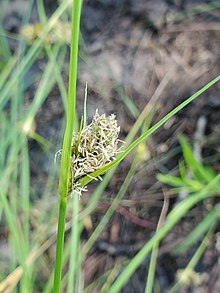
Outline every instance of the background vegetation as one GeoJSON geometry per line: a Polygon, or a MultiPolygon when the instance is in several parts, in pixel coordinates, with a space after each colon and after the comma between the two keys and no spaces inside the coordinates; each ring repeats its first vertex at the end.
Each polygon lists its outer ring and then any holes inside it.
{"type": "MultiPolygon", "coordinates": [[[[219,85],[218,81],[219,67],[219,33],[220,1],[159,1],[156,5],[151,1],[100,1],[84,2],[81,21],[77,99],[78,116],[83,113],[84,87],[88,81],[88,104],[87,115],[90,122],[96,108],[102,113],[115,113],[121,127],[121,139],[129,145],[137,138],[151,132],[153,126],[175,107],[203,87],[200,97],[172,117],[152,135],[142,142],[118,165],[106,173],[102,180],[88,184],[88,190],[81,198],[76,217],[76,196],[68,200],[62,283],[63,292],[154,292],[219,292],[219,207],[218,198],[220,189],[219,174],[219,85]]],[[[61,149],[67,111],[67,98],[72,1],[10,1],[5,0],[1,2],[0,25],[0,187],[0,262],[0,292],[52,292],[58,206],[58,187],[59,159],[54,163],[55,152],[61,149]]]]}

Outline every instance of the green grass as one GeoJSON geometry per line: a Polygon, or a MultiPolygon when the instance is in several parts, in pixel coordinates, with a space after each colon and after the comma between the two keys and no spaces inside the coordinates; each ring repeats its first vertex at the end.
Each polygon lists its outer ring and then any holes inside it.
{"type": "MultiPolygon", "coordinates": [[[[12,53],[2,25],[0,25],[0,37],[2,45],[0,51],[0,119],[0,219],[5,230],[10,257],[3,259],[4,267],[0,268],[0,292],[60,292],[60,287],[65,288],[66,292],[92,292],[95,287],[102,292],[119,292],[137,269],[151,253],[151,260],[147,274],[146,293],[153,292],[159,244],[180,220],[186,217],[191,208],[207,199],[219,196],[220,186],[220,176],[215,173],[210,166],[202,164],[195,159],[189,143],[184,138],[180,139],[184,159],[179,163],[179,175],[159,174],[157,179],[172,187],[171,194],[178,194],[182,188],[187,190],[188,196],[177,204],[159,224],[156,232],[133,258],[125,260],[106,271],[85,288],[81,288],[83,281],[83,271],[82,262],[86,260],[96,241],[109,223],[113,214],[130,186],[139,166],[139,155],[137,147],[172,117],[220,80],[220,76],[210,78],[210,82],[170,112],[155,125],[150,126],[154,112],[148,104],[141,113],[133,102],[124,92],[122,87],[116,87],[117,92],[130,114],[136,121],[128,134],[123,151],[113,162],[91,175],[95,177],[104,173],[103,180],[98,183],[83,207],[77,196],[67,199],[68,193],[69,163],[71,141],[73,131],[78,129],[78,123],[76,107],[76,87],[79,29],[81,1],[75,1],[73,8],[73,35],[71,47],[69,84],[68,91],[62,74],[68,47],[61,44],[46,45],[43,41],[58,19],[67,19],[71,17],[70,9],[72,0],[63,1],[49,19],[45,14],[44,1],[38,0],[37,5],[39,20],[44,26],[41,39],[36,40],[29,46],[18,36],[19,48],[16,55],[12,53]],[[107,186],[122,162],[131,152],[133,157],[126,176],[101,220],[83,245],[80,241],[85,220],[91,217],[107,186]],[[55,138],[42,137],[35,128],[36,117],[51,94],[56,84],[65,115],[60,131],[55,138]],[[58,180],[59,166],[52,164],[47,179],[35,182],[31,173],[30,158],[31,152],[30,143],[35,140],[45,161],[52,162],[54,154],[62,146],[63,131],[65,131],[60,171],[59,194],[56,188],[58,180]],[[43,57],[44,63],[43,71],[37,70],[29,77],[30,68],[43,57]],[[53,256],[47,257],[55,244],[57,238],[56,266],[53,256]],[[66,229],[70,232],[70,236],[64,238],[66,215],[73,221],[67,224],[66,229]],[[35,93],[29,100],[27,94],[36,87],[35,93]],[[56,237],[56,223],[59,222],[58,236],[56,237]],[[60,215],[58,220],[58,206],[60,202],[60,215]],[[65,268],[63,278],[61,268],[65,268]],[[189,171],[192,177],[186,176],[189,171]]],[[[183,253],[196,244],[200,243],[191,260],[182,273],[183,276],[193,270],[207,247],[207,242],[213,234],[219,213],[219,204],[214,204],[213,209],[205,214],[201,222],[173,251],[173,255],[183,253]]],[[[185,14],[189,16],[216,8],[220,4],[216,1],[209,5],[185,14]]],[[[184,286],[183,277],[175,281],[169,292],[178,292],[179,286],[184,286]]],[[[34,1],[29,1],[23,24],[28,23],[34,1]]],[[[80,181],[82,186],[89,184],[91,177],[87,176],[80,181]]],[[[86,121],[86,107],[84,107],[84,126],[86,121]]],[[[1,259],[4,253],[0,253],[1,259]]]]}
{"type": "MultiPolygon", "coordinates": [[[[72,36],[70,56],[69,84],[67,115],[65,132],[63,142],[62,155],[60,171],[59,188],[60,202],[58,226],[57,242],[56,251],[56,259],[54,277],[54,293],[60,293],[60,284],[62,276],[62,259],[64,240],[64,232],[68,191],[70,171],[70,166],[71,148],[72,138],[74,127],[74,123],[76,119],[76,85],[77,75],[78,53],[79,32],[81,8],[82,5],[81,0],[77,1],[74,1],[73,7],[72,20],[72,36]]],[[[74,285],[74,264],[71,267],[71,271],[73,274],[72,279],[73,280],[69,279],[68,288],[68,292],[72,292],[74,285]]],[[[73,248],[77,249],[77,239],[74,237],[72,237],[73,248]]],[[[74,217],[73,227],[77,229],[77,216],[74,217]]],[[[76,194],[74,194],[75,198],[74,203],[78,205],[78,199],[76,194]]],[[[71,255],[70,260],[76,257],[76,251],[73,252],[75,253],[71,255]]],[[[77,231],[78,230],[74,231],[73,236],[77,235],[77,231]]],[[[76,208],[73,209],[77,212],[79,210],[76,208]]]]}

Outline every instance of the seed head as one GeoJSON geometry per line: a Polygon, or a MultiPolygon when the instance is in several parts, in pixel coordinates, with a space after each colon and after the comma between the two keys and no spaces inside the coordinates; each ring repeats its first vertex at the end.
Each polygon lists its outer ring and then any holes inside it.
{"type": "Polygon", "coordinates": [[[118,138],[120,128],[118,125],[115,115],[113,114],[107,117],[105,114],[99,115],[98,110],[96,112],[91,123],[85,127],[78,133],[73,133],[72,144],[72,148],[70,172],[69,192],[75,191],[73,192],[81,193],[79,185],[79,179],[97,170],[99,170],[112,161],[119,152],[118,145],[120,141],[118,138]]]}

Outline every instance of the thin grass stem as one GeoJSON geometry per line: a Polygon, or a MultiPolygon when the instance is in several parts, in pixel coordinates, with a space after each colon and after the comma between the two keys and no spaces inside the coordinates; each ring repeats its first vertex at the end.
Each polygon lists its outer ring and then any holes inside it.
{"type": "MultiPolygon", "coordinates": [[[[153,292],[154,279],[155,275],[156,266],[158,253],[159,243],[159,241],[155,241],[154,245],[152,249],[152,253],[151,255],[149,267],[148,272],[147,281],[145,289],[145,293],[149,293],[153,292]]],[[[164,201],[160,217],[158,223],[156,231],[156,233],[159,231],[163,224],[164,224],[165,220],[169,205],[169,201],[165,194],[164,201]]]]}
{"type": "Polygon", "coordinates": [[[54,293],[60,293],[61,276],[62,272],[62,258],[64,242],[65,221],[66,214],[67,198],[65,197],[61,198],[60,199],[59,211],[58,228],[57,242],[56,249],[56,260],[54,278],[54,293]]]}
{"type": "Polygon", "coordinates": [[[80,20],[82,1],[78,0],[73,2],[72,21],[72,36],[70,58],[69,84],[68,95],[68,105],[66,126],[63,143],[61,164],[60,173],[59,185],[60,207],[58,227],[58,232],[56,254],[56,258],[54,278],[54,293],[59,293],[60,291],[61,280],[62,272],[62,262],[64,239],[64,230],[68,192],[70,166],[71,148],[72,138],[74,127],[74,123],[76,115],[76,87],[77,73],[78,51],[80,20]]]}
{"type": "Polygon", "coordinates": [[[193,206],[204,199],[210,197],[214,197],[211,191],[216,184],[218,184],[220,179],[220,173],[199,193],[188,198],[182,202],[168,215],[166,224],[150,239],[147,243],[135,256],[129,263],[110,289],[108,293],[113,293],[120,292],[121,289],[135,271],[137,269],[153,248],[155,242],[159,242],[174,226],[193,206]]]}
{"type": "Polygon", "coordinates": [[[69,263],[68,283],[67,288],[67,293],[71,293],[74,292],[74,288],[76,284],[77,275],[77,264],[79,267],[79,254],[78,253],[79,249],[78,222],[78,218],[77,220],[79,209],[79,198],[77,194],[73,194],[73,220],[71,240],[71,249],[69,263]]]}
{"type": "MultiPolygon", "coordinates": [[[[182,273],[182,277],[184,274],[186,275],[190,273],[195,267],[201,257],[208,245],[210,239],[213,234],[214,228],[216,227],[215,223],[213,224],[212,224],[207,233],[203,239],[201,243],[190,261],[182,273]]],[[[180,278],[168,292],[169,293],[173,293],[178,292],[178,290],[182,287],[180,286],[185,286],[180,278]]]]}

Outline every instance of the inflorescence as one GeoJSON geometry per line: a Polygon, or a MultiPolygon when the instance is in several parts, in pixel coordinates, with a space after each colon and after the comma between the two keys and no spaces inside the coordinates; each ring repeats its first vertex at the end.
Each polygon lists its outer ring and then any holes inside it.
{"type": "Polygon", "coordinates": [[[69,194],[75,192],[79,194],[86,189],[81,187],[79,183],[79,179],[85,176],[90,176],[90,172],[91,173],[102,168],[109,163],[114,160],[116,155],[120,152],[120,148],[118,148],[118,142],[123,142],[118,139],[120,128],[118,125],[115,115],[113,114],[107,117],[105,114],[99,115],[98,110],[96,112],[91,123],[83,128],[79,133],[74,133],[72,140],[72,149],[70,167],[69,194]]]}

